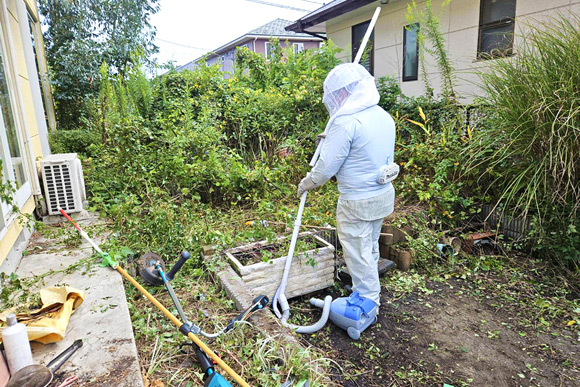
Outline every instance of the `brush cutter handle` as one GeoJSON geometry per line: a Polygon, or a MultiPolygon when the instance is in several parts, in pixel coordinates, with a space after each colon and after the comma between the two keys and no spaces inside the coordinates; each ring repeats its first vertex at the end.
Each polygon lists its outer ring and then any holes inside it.
{"type": "MultiPolygon", "coordinates": [[[[218,365],[225,371],[242,387],[252,387],[246,382],[231,368],[191,331],[188,331],[186,335],[204,352],[218,365]]],[[[184,324],[167,309],[140,284],[124,270],[121,266],[117,266],[115,269],[134,286],[164,314],[173,324],[179,328],[181,328],[184,324]]]]}
{"type": "Polygon", "coordinates": [[[185,251],[183,252],[182,252],[178,261],[172,266],[171,270],[167,273],[166,277],[168,281],[172,281],[177,273],[185,263],[191,256],[189,252],[185,251]]]}

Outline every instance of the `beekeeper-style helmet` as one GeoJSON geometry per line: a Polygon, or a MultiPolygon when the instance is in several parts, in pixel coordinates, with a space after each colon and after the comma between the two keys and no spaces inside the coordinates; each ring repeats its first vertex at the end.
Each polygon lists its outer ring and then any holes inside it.
{"type": "Polygon", "coordinates": [[[323,85],[324,91],[323,101],[331,117],[337,115],[352,114],[379,103],[379,95],[375,83],[374,78],[362,65],[351,63],[346,63],[338,66],[331,70],[325,80],[323,85]]]}

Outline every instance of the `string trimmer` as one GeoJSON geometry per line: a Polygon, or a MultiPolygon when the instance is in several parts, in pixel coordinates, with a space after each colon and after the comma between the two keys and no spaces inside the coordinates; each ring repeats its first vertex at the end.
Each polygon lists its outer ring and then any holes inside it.
{"type": "Polygon", "coordinates": [[[142,268],[140,272],[141,277],[148,283],[155,286],[161,285],[165,286],[176,308],[185,328],[195,334],[200,334],[208,338],[214,338],[230,331],[240,322],[245,321],[255,312],[261,310],[268,305],[269,299],[263,295],[257,297],[252,301],[252,305],[228,322],[227,326],[220,331],[215,333],[208,333],[204,331],[199,327],[190,322],[187,318],[171,284],[176,274],[190,257],[189,252],[184,251],[177,262],[168,273],[164,273],[165,267],[165,263],[157,254],[149,252],[140,257],[142,268]]]}
{"type": "Polygon", "coordinates": [[[199,349],[195,351],[207,378],[204,387],[231,387],[231,384],[214,370],[211,360],[218,365],[237,383],[243,387],[250,387],[250,385],[246,382],[204,343],[195,335],[190,326],[182,322],[177,318],[120,266],[116,260],[107,253],[102,251],[96,244],[70,217],[64,210],[59,209],[62,215],[73,224],[80,234],[98,253],[102,259],[102,267],[109,266],[117,271],[134,286],[166,316],[179,330],[183,334],[191,339],[199,349]]]}

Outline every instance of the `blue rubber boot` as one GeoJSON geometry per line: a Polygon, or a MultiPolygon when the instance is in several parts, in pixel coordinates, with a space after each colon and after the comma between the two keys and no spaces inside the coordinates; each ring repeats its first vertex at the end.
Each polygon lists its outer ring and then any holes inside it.
{"type": "Polygon", "coordinates": [[[332,302],[330,310],[330,319],[338,326],[346,330],[350,338],[357,341],[360,337],[361,333],[377,320],[377,315],[378,309],[374,301],[360,296],[358,292],[354,292],[348,297],[342,297],[337,299],[332,302]]]}

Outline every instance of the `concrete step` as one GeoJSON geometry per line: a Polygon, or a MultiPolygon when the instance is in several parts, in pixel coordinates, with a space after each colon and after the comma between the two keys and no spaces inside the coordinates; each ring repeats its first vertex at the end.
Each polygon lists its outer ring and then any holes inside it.
{"type": "MultiPolygon", "coordinates": [[[[72,315],[67,328],[65,339],[60,342],[45,345],[32,342],[33,356],[35,363],[46,364],[78,339],[84,339],[84,345],[58,370],[57,375],[61,374],[65,377],[75,375],[79,378],[80,386],[143,386],[143,382],[123,283],[121,275],[111,268],[103,268],[96,264],[87,271],[85,266],[67,273],[54,273],[45,278],[43,282],[38,284],[38,290],[45,287],[65,284],[85,291],[85,301],[72,315]]],[[[56,241],[44,238],[36,232],[31,239],[28,250],[33,254],[24,256],[16,271],[18,277],[34,277],[50,271],[57,271],[65,269],[82,259],[92,255],[92,248],[85,242],[77,248],[69,249],[59,246],[56,241]]],[[[92,218],[80,223],[82,227],[99,220],[92,218]]]]}

